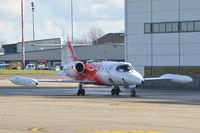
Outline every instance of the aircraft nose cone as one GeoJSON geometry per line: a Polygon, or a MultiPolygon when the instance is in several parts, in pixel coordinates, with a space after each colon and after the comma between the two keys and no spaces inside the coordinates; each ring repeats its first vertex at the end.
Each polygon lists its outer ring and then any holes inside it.
{"type": "Polygon", "coordinates": [[[134,74],[136,81],[137,84],[140,85],[144,83],[144,79],[142,75],[139,73],[138,72],[134,73],[134,74]]]}
{"type": "Polygon", "coordinates": [[[140,85],[144,83],[144,79],[140,73],[134,72],[135,73],[130,73],[130,74],[125,77],[127,78],[124,78],[126,82],[130,85],[140,85]]]}
{"type": "Polygon", "coordinates": [[[138,84],[144,84],[144,80],[140,78],[138,78],[138,84]]]}

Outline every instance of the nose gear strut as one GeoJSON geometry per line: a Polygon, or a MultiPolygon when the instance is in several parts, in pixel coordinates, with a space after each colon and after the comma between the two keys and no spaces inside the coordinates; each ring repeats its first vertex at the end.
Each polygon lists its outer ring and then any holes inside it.
{"type": "Polygon", "coordinates": [[[131,97],[136,97],[136,93],[135,88],[132,88],[131,93],[131,97]]]}

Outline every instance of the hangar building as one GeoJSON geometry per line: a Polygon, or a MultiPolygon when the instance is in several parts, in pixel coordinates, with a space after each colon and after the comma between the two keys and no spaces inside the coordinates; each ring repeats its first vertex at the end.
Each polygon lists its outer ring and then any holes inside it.
{"type": "Polygon", "coordinates": [[[178,73],[190,75],[189,70],[199,71],[200,63],[199,59],[200,59],[200,0],[125,0],[125,38],[126,42],[125,55],[126,60],[132,63],[138,71],[144,75],[156,75],[163,72],[178,73]]]}
{"type": "MultiPolygon", "coordinates": [[[[117,44],[109,43],[107,44],[98,44],[94,45],[88,44],[77,44],[73,45],[74,49],[75,52],[78,58],[79,59],[83,61],[90,60],[107,60],[120,61],[124,61],[124,44],[117,44]]],[[[30,41],[26,41],[25,44],[26,55],[25,53],[26,64],[37,64],[38,60],[40,62],[45,61],[47,62],[49,67],[50,67],[54,66],[54,62],[55,63],[61,62],[61,48],[49,47],[36,47],[31,45],[36,44],[60,44],[62,43],[60,38],[51,38],[53,39],[49,39],[30,41]]],[[[4,55],[0,55],[0,62],[6,63],[13,62],[21,62],[22,58],[22,53],[21,42],[18,43],[10,44],[3,45],[4,51],[4,55]]]]}

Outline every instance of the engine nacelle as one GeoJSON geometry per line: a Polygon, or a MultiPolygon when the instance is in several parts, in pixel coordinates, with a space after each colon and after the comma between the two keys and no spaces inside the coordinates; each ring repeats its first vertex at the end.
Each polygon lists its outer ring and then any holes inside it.
{"type": "Polygon", "coordinates": [[[83,63],[79,62],[75,63],[75,64],[74,68],[77,73],[83,73],[85,69],[85,65],[83,63]]]}
{"type": "Polygon", "coordinates": [[[74,62],[67,65],[64,69],[68,71],[69,73],[69,71],[72,72],[73,71],[77,73],[83,73],[85,70],[85,66],[82,62],[76,61],[78,62],[74,62]]]}
{"type": "Polygon", "coordinates": [[[25,77],[21,77],[18,76],[10,78],[10,81],[15,84],[17,85],[21,85],[25,86],[34,87],[38,85],[38,81],[34,79],[25,77]]]}

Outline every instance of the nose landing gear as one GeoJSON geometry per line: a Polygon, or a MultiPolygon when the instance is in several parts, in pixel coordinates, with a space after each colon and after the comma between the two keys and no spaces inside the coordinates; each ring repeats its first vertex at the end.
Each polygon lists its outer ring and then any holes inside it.
{"type": "Polygon", "coordinates": [[[121,91],[119,87],[120,86],[114,86],[112,90],[111,91],[111,95],[112,95],[115,96],[113,95],[118,96],[119,95],[121,91]]]}
{"type": "Polygon", "coordinates": [[[136,93],[135,88],[132,88],[131,93],[131,97],[136,97],[136,93]]]}

